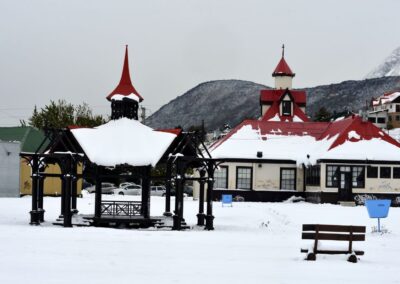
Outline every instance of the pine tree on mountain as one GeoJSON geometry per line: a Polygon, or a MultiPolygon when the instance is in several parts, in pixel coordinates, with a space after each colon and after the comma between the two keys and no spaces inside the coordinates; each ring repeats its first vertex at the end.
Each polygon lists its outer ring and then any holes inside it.
{"type": "Polygon", "coordinates": [[[321,107],[315,114],[314,117],[315,117],[314,121],[325,122],[329,122],[332,115],[325,107],[321,107]]]}

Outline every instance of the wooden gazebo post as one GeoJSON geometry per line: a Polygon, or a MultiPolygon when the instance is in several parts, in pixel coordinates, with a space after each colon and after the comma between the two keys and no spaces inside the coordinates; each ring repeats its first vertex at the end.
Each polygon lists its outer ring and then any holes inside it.
{"type": "Polygon", "coordinates": [[[182,228],[183,214],[183,196],[184,174],[184,166],[181,160],[179,158],[176,162],[176,170],[177,174],[175,183],[176,191],[175,189],[176,194],[175,199],[175,210],[173,218],[173,225],[172,230],[181,230],[182,228]]]}
{"type": "Polygon", "coordinates": [[[98,218],[99,220],[101,217],[101,199],[102,201],[101,183],[100,170],[98,165],[94,165],[95,171],[95,178],[94,176],[95,182],[95,224],[98,218]]]}
{"type": "Polygon", "coordinates": [[[32,181],[32,210],[30,211],[31,219],[30,224],[33,225],[39,225],[40,223],[40,218],[38,210],[38,167],[39,169],[38,161],[38,157],[37,155],[33,155],[31,160],[32,176],[31,175],[32,181]]]}
{"type": "Polygon", "coordinates": [[[205,229],[208,230],[214,230],[213,223],[214,216],[212,214],[212,197],[213,193],[214,177],[214,162],[212,161],[208,161],[207,164],[207,171],[208,175],[207,184],[207,209],[206,222],[205,229]]]}
{"type": "Polygon", "coordinates": [[[199,212],[197,215],[198,222],[197,223],[198,226],[204,226],[205,217],[204,210],[204,200],[205,194],[204,190],[205,186],[205,181],[204,179],[206,171],[203,169],[201,169],[200,172],[200,180],[198,181],[200,185],[199,191],[199,212]]]}
{"type": "Polygon", "coordinates": [[[170,211],[171,196],[172,180],[171,181],[172,173],[172,161],[170,160],[168,160],[166,167],[166,177],[165,184],[166,188],[165,205],[165,211],[163,215],[166,216],[172,216],[172,214],[170,211]]]}
{"type": "Polygon", "coordinates": [[[39,220],[40,222],[44,222],[44,215],[45,211],[43,208],[44,190],[44,182],[45,176],[41,175],[39,175],[38,178],[38,204],[39,220]]]}
{"type": "Polygon", "coordinates": [[[150,185],[151,171],[151,166],[146,166],[141,169],[142,180],[142,204],[141,208],[142,212],[141,212],[143,217],[148,219],[149,217],[150,219],[150,189],[151,183],[150,185]]]}

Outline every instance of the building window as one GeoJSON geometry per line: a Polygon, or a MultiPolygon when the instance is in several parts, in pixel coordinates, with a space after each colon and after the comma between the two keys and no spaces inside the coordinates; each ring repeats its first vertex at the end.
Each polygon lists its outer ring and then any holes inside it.
{"type": "Polygon", "coordinates": [[[396,105],[396,112],[400,112],[400,105],[396,105]]]}
{"type": "Polygon", "coordinates": [[[364,166],[353,166],[352,169],[352,184],[353,188],[364,188],[365,186],[365,170],[364,166]]]}
{"type": "Polygon", "coordinates": [[[391,178],[391,167],[380,167],[380,178],[391,178]]]}
{"type": "Polygon", "coordinates": [[[367,166],[367,178],[378,178],[378,167],[371,166],[367,166]]]}
{"type": "Polygon", "coordinates": [[[214,188],[228,188],[228,167],[226,166],[220,166],[219,169],[216,170],[214,174],[215,184],[214,188]]]}
{"type": "Polygon", "coordinates": [[[378,117],[377,119],[377,123],[383,124],[387,122],[386,121],[384,117],[378,117]]]}
{"type": "Polygon", "coordinates": [[[326,186],[329,187],[338,187],[339,185],[339,167],[337,166],[327,166],[326,169],[326,186]]]}
{"type": "Polygon", "coordinates": [[[392,120],[392,116],[388,116],[388,121],[391,122],[392,120]]]}
{"type": "Polygon", "coordinates": [[[369,116],[368,121],[372,123],[376,123],[376,118],[374,117],[370,117],[369,116]]]}
{"type": "Polygon", "coordinates": [[[252,187],[252,168],[250,167],[237,167],[236,174],[236,188],[239,189],[251,189],[252,187]]]}
{"type": "Polygon", "coordinates": [[[393,178],[396,179],[400,179],[400,167],[393,167],[393,178]]]}
{"type": "Polygon", "coordinates": [[[281,168],[280,175],[280,188],[286,190],[295,190],[296,188],[296,169],[290,168],[281,168]]]}
{"type": "Polygon", "coordinates": [[[291,116],[291,101],[282,101],[282,115],[286,115],[291,116]]]}
{"type": "Polygon", "coordinates": [[[400,116],[398,115],[396,115],[395,118],[396,121],[400,121],[400,116]]]}
{"type": "Polygon", "coordinates": [[[309,167],[306,170],[306,185],[317,186],[321,185],[320,184],[320,165],[317,165],[309,167]]]}

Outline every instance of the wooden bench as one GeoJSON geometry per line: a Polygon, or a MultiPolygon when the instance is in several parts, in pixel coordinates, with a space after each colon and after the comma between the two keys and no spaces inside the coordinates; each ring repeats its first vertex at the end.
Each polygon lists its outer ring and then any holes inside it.
{"type": "Polygon", "coordinates": [[[307,253],[307,260],[316,260],[316,254],[350,254],[348,261],[356,263],[357,259],[356,255],[364,255],[364,251],[359,251],[353,250],[353,241],[365,241],[366,226],[357,226],[335,225],[311,224],[304,224],[303,226],[302,239],[310,240],[314,240],[313,250],[311,251],[308,249],[301,249],[301,253],[307,253]],[[318,240],[343,241],[349,241],[348,250],[324,250],[318,249],[318,240]]]}

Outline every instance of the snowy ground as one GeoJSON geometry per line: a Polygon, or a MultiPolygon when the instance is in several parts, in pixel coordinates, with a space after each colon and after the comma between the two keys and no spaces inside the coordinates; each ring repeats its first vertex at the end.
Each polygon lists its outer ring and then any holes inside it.
{"type": "MultiPolygon", "coordinates": [[[[222,208],[220,203],[214,203],[215,231],[205,231],[196,227],[191,230],[177,232],[171,231],[133,230],[84,227],[65,228],[51,225],[59,213],[60,198],[45,198],[46,218],[48,222],[36,227],[28,225],[31,197],[0,199],[0,283],[180,283],[365,283],[400,283],[399,267],[400,263],[400,208],[391,208],[387,219],[382,222],[390,232],[383,234],[371,233],[371,227],[376,225],[376,220],[369,220],[365,207],[342,207],[335,205],[319,205],[304,203],[234,203],[233,208],[226,207],[222,208]],[[346,256],[319,256],[316,262],[303,261],[305,255],[300,253],[300,248],[309,246],[310,242],[301,240],[301,227],[303,223],[367,225],[367,242],[357,243],[356,248],[365,249],[365,254],[357,264],[346,262],[346,256]]],[[[189,225],[196,224],[197,202],[187,199],[185,203],[185,218],[189,225]]],[[[94,198],[90,195],[78,200],[80,213],[93,213],[94,198]]],[[[161,215],[165,200],[160,197],[152,197],[152,215],[161,215]]],[[[347,243],[338,243],[344,248],[347,243]]],[[[116,199],[125,197],[110,197],[116,199]]]]}

